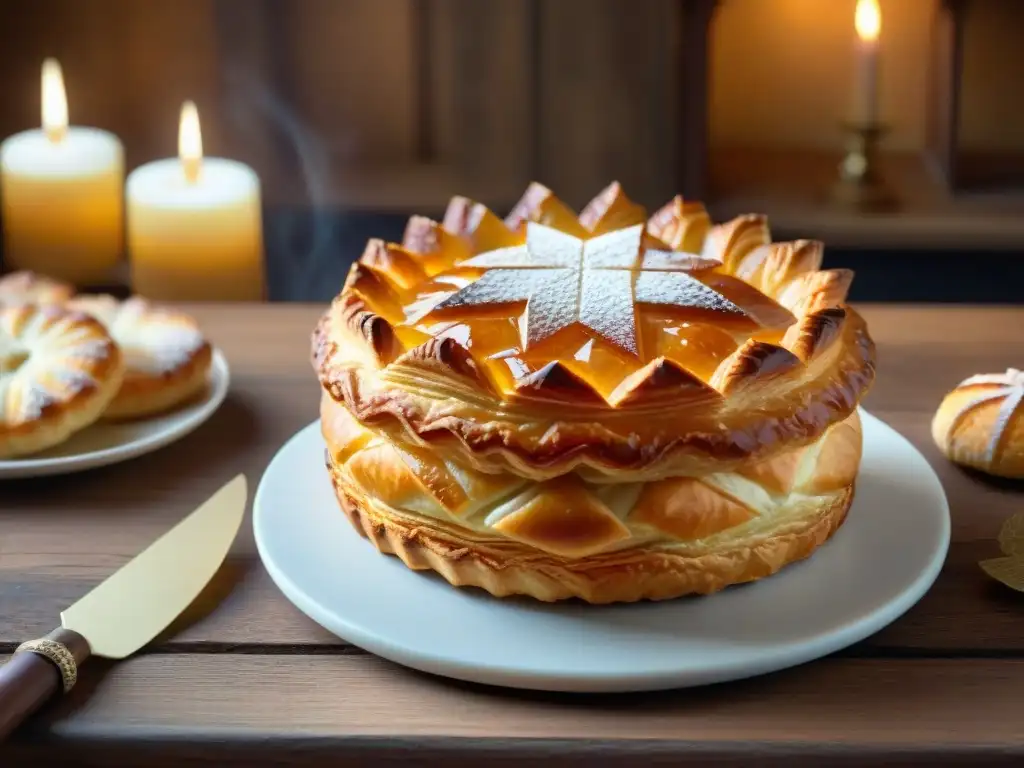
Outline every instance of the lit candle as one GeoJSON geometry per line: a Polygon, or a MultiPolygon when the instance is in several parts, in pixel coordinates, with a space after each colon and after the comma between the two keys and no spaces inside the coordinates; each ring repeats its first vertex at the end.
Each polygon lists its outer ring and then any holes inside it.
{"type": "Polygon", "coordinates": [[[855,119],[863,125],[874,125],[878,118],[878,75],[879,37],[881,25],[881,13],[877,0],[858,0],[855,12],[855,27],[858,39],[857,48],[858,62],[857,66],[858,76],[856,95],[855,119]]]}
{"type": "Polygon", "coordinates": [[[178,157],[160,160],[141,166],[129,175],[127,185],[128,241],[133,289],[142,296],[165,301],[211,300],[222,301],[260,301],[264,296],[263,248],[259,178],[250,167],[229,159],[204,157],[198,114],[194,104],[187,102],[182,108],[179,128],[178,157]]]}
{"type": "Polygon", "coordinates": [[[29,269],[81,285],[105,282],[123,252],[124,149],[117,137],[103,130],[68,125],[68,109],[61,68],[55,60],[46,60],[42,70],[42,129],[29,130],[10,137],[0,144],[0,197],[4,235],[4,262],[9,269],[29,269]]]}

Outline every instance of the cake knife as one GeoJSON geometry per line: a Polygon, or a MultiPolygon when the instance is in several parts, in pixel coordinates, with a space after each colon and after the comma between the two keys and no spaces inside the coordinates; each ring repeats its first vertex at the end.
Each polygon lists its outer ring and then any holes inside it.
{"type": "Polygon", "coordinates": [[[244,475],[237,476],[150,546],[60,614],[61,626],[43,638],[21,644],[6,664],[0,666],[0,741],[60,690],[66,694],[76,683],[78,667],[91,656],[123,660],[151,641],[190,605],[218,570],[236,536],[246,507],[247,485],[244,475]]]}

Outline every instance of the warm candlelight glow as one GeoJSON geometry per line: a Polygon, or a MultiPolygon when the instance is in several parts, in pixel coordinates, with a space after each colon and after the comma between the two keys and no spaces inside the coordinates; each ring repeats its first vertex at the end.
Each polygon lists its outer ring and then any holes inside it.
{"type": "Polygon", "coordinates": [[[66,135],[68,124],[68,108],[61,67],[55,59],[45,59],[42,68],[42,126],[47,136],[51,141],[58,142],[66,135]]]}
{"type": "Polygon", "coordinates": [[[156,160],[136,168],[128,178],[125,190],[128,216],[128,248],[130,255],[133,291],[157,301],[210,300],[260,301],[265,297],[260,187],[259,178],[251,167],[231,159],[204,155],[198,111],[193,101],[183,103],[180,114],[177,156],[156,160]]]}
{"type": "Polygon", "coordinates": [[[855,13],[855,26],[857,33],[861,40],[870,42],[878,39],[881,25],[881,14],[878,0],[858,0],[855,13]]]}
{"type": "Polygon", "coordinates": [[[197,109],[193,102],[187,100],[182,107],[179,126],[178,153],[187,179],[191,182],[195,182],[198,178],[200,172],[203,154],[201,131],[197,109]]]}

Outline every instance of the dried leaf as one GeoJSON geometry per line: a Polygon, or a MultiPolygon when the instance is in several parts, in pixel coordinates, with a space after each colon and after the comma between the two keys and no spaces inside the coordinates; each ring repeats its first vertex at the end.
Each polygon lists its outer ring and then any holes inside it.
{"type": "Polygon", "coordinates": [[[998,581],[1017,591],[1024,592],[1024,557],[1002,557],[983,561],[979,564],[985,572],[998,581]]]}
{"type": "Polygon", "coordinates": [[[1008,556],[1017,556],[1024,555],[1024,512],[1018,512],[1006,520],[998,536],[998,542],[1004,554],[1008,556]]]}

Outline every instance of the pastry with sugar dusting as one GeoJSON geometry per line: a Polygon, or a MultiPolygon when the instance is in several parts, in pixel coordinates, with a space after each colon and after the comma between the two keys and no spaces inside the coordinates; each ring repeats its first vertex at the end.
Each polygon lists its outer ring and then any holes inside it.
{"type": "Polygon", "coordinates": [[[852,272],[821,269],[821,242],[772,243],[767,217],[755,213],[714,225],[702,204],[677,197],[651,215],[614,182],[577,213],[541,184],[533,184],[506,217],[463,197],[453,198],[441,222],[414,215],[400,244],[371,240],[312,334],[312,360],[321,384],[321,425],[338,502],[354,527],[382,553],[396,555],[411,569],[434,569],[455,586],[478,586],[497,596],[520,594],[547,601],[577,598],[594,604],[712,593],[733,584],[764,578],[811,554],[840,527],[850,507],[861,458],[862,429],[856,408],[874,380],[875,352],[866,323],[845,300],[852,272]]]}
{"type": "Polygon", "coordinates": [[[87,314],[58,305],[20,304],[0,308],[0,460],[38,453],[61,443],[98,420],[118,393],[123,380],[124,360],[120,349],[102,324],[87,314]]]}
{"type": "Polygon", "coordinates": [[[31,271],[23,270],[0,276],[0,306],[10,306],[31,303],[49,305],[64,303],[74,295],[75,289],[71,285],[31,271]]]}
{"type": "Polygon", "coordinates": [[[1010,478],[1024,478],[1024,371],[1010,368],[1003,373],[973,375],[964,380],[945,396],[934,415],[932,423],[932,436],[937,445],[951,461],[992,475],[1010,478]]]}
{"type": "Polygon", "coordinates": [[[104,325],[122,350],[125,360],[125,375],[120,389],[104,414],[103,419],[116,420],[136,419],[165,412],[186,402],[205,388],[212,361],[212,347],[193,318],[173,308],[155,305],[140,297],[133,297],[123,301],[108,295],[86,295],[82,294],[68,302],[67,306],[91,315],[104,325]]]}

